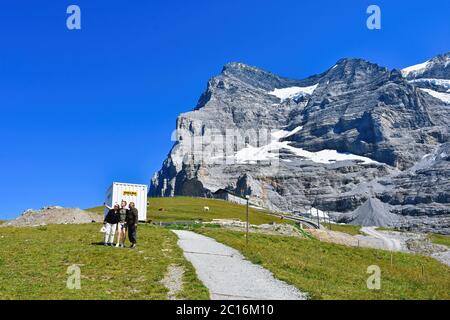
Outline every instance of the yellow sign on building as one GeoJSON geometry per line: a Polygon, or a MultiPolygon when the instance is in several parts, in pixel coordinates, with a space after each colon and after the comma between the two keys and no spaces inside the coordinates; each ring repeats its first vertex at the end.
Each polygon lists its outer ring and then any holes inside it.
{"type": "Polygon", "coordinates": [[[138,193],[134,191],[123,191],[123,195],[126,196],[130,196],[137,197],[138,195],[138,193]]]}

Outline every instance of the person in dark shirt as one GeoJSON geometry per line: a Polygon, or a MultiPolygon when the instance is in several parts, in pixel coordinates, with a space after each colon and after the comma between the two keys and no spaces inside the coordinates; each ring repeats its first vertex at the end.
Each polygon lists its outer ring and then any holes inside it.
{"type": "Polygon", "coordinates": [[[115,205],[113,209],[110,209],[104,219],[105,232],[104,241],[104,245],[107,246],[113,246],[114,239],[116,230],[117,228],[117,224],[119,221],[119,206],[115,205]]]}
{"type": "Polygon", "coordinates": [[[138,216],[138,211],[136,207],[134,202],[130,202],[129,207],[129,209],[126,216],[126,223],[128,228],[128,232],[129,240],[131,243],[131,248],[133,249],[136,247],[137,243],[137,236],[138,216]]]}

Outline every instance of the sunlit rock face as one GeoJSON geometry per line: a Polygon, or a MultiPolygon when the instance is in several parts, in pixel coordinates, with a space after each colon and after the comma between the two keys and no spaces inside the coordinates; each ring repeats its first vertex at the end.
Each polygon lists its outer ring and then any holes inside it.
{"type": "Polygon", "coordinates": [[[288,79],[254,67],[239,63],[228,63],[219,75],[210,80],[195,109],[178,117],[174,145],[160,171],[156,172],[151,181],[150,196],[172,196],[181,195],[210,197],[217,189],[227,189],[240,195],[250,195],[252,203],[274,210],[303,213],[313,207],[327,212],[337,220],[341,217],[352,217],[352,212],[362,212],[370,199],[386,212],[378,218],[360,220],[386,225],[446,233],[450,233],[449,134],[450,115],[450,57],[447,53],[425,63],[402,70],[391,70],[360,59],[342,59],[323,73],[301,80],[288,79]]]}

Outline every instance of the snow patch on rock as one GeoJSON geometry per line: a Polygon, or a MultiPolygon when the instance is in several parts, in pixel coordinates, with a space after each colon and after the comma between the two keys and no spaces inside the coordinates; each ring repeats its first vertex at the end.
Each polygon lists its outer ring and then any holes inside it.
{"type": "Polygon", "coordinates": [[[269,94],[273,95],[284,101],[288,99],[292,99],[297,98],[308,95],[312,95],[316,88],[317,88],[318,84],[315,85],[306,87],[291,87],[279,89],[275,89],[274,91],[269,92],[269,94]]]}
{"type": "Polygon", "coordinates": [[[422,73],[426,70],[428,66],[430,61],[426,61],[426,62],[415,65],[405,68],[402,70],[401,71],[404,77],[411,75],[409,74],[417,75],[422,73]]]}
{"type": "Polygon", "coordinates": [[[428,84],[445,88],[450,90],[450,80],[442,79],[434,79],[426,78],[422,78],[420,79],[414,79],[409,81],[410,83],[415,84],[427,83],[428,84]]]}
{"type": "Polygon", "coordinates": [[[440,100],[448,104],[450,104],[450,93],[445,93],[439,92],[429,89],[420,89],[423,91],[440,100]]]}
{"type": "Polygon", "coordinates": [[[287,150],[296,156],[318,163],[327,164],[333,163],[339,161],[357,161],[366,164],[380,163],[369,158],[348,153],[340,153],[335,150],[326,149],[316,152],[312,152],[299,148],[294,147],[290,145],[291,141],[281,141],[281,139],[292,135],[300,131],[303,127],[298,127],[291,131],[279,130],[272,133],[272,137],[276,140],[264,146],[260,147],[255,147],[250,145],[238,151],[235,155],[235,159],[237,163],[255,163],[258,161],[268,161],[280,158],[279,157],[279,151],[283,149],[287,150]]]}
{"type": "Polygon", "coordinates": [[[313,218],[317,217],[317,214],[321,220],[325,220],[329,219],[329,215],[325,212],[319,209],[312,207],[311,210],[311,214],[313,218]]]}

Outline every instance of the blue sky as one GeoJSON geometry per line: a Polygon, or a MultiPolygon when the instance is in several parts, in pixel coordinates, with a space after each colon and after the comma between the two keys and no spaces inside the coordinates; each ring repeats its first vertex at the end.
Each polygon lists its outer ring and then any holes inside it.
{"type": "Polygon", "coordinates": [[[1,196],[0,219],[13,218],[25,209],[54,204],[85,208],[102,203],[105,191],[112,181],[148,183],[153,172],[159,169],[172,144],[170,137],[178,114],[192,109],[210,77],[220,72],[225,62],[236,61],[251,64],[288,77],[301,78],[324,71],[342,57],[361,57],[391,68],[409,66],[450,50],[450,0],[409,1],[319,0],[185,1],[178,0],[166,1],[35,0],[31,1],[3,1],[0,5],[0,134],[2,141],[0,152],[0,192],[1,196]],[[71,31],[66,28],[66,8],[73,3],[81,7],[83,29],[71,31]],[[366,8],[371,4],[378,4],[382,11],[382,29],[374,31],[366,29],[366,8]]]}

